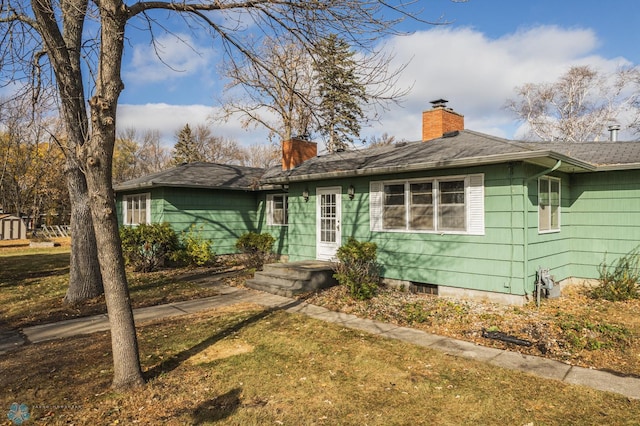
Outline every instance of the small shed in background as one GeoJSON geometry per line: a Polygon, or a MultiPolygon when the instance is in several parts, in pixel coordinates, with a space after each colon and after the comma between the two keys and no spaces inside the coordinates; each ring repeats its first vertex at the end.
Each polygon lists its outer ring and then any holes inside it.
{"type": "Polygon", "coordinates": [[[20,218],[16,216],[8,214],[0,214],[0,240],[6,240],[27,239],[27,227],[24,221],[20,218]]]}

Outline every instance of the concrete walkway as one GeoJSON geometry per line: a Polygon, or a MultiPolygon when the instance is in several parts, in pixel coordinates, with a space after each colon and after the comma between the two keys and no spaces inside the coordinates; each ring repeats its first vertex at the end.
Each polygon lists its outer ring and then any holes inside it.
{"type": "MultiPolygon", "coordinates": [[[[494,365],[572,384],[585,386],[604,391],[617,393],[635,399],[640,399],[640,378],[623,376],[602,371],[573,366],[561,362],[499,349],[485,347],[468,342],[440,336],[413,329],[361,318],[348,314],[335,312],[294,299],[251,290],[247,290],[218,284],[214,287],[219,291],[219,295],[206,298],[138,309],[134,310],[134,317],[137,324],[153,320],[194,313],[244,302],[253,303],[273,309],[283,309],[288,312],[303,314],[316,319],[338,324],[344,327],[360,330],[383,337],[400,340],[456,356],[482,361],[494,365]]],[[[28,342],[32,343],[109,330],[108,317],[104,314],[95,316],[29,327],[22,330],[23,336],[0,337],[0,354],[28,342]]]]}

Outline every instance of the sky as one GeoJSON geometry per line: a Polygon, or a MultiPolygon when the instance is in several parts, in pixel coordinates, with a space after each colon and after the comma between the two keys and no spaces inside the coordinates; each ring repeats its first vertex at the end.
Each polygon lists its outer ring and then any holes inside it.
{"type": "MultiPolygon", "coordinates": [[[[442,98],[449,100],[448,106],[465,116],[465,128],[511,139],[523,137],[521,126],[504,107],[506,101],[514,96],[514,88],[527,83],[552,82],[574,65],[588,65],[602,72],[611,72],[622,66],[640,65],[640,0],[466,0],[421,0],[422,19],[447,25],[432,25],[408,19],[399,27],[409,35],[389,37],[382,46],[394,55],[394,65],[407,64],[399,83],[411,88],[401,104],[383,112],[378,120],[363,126],[361,137],[365,139],[386,133],[400,140],[419,140],[421,136],[421,113],[431,108],[430,101],[442,98]]],[[[207,44],[188,33],[178,31],[179,38],[159,35],[162,62],[154,55],[148,39],[137,37],[133,28],[127,28],[129,39],[123,65],[125,89],[121,95],[117,121],[119,129],[134,128],[139,131],[159,130],[164,146],[173,147],[176,132],[187,123],[191,126],[202,124],[209,125],[215,135],[236,140],[243,145],[267,143],[267,132],[261,129],[242,129],[237,119],[225,123],[212,122],[211,118],[219,108],[224,82],[217,73],[220,56],[214,43],[207,44]]]]}

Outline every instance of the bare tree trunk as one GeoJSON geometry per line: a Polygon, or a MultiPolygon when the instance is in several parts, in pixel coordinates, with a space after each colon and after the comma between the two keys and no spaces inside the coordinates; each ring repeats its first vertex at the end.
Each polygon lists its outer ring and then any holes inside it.
{"type": "Polygon", "coordinates": [[[115,208],[115,200],[111,186],[111,161],[102,146],[110,144],[100,130],[95,128],[90,145],[91,152],[87,156],[87,182],[89,187],[91,210],[100,262],[100,268],[104,282],[105,297],[111,332],[114,371],[113,388],[126,388],[144,383],[140,365],[137,341],[126,276],[115,208]]]}
{"type": "Polygon", "coordinates": [[[131,307],[116,213],[115,198],[112,186],[112,165],[116,134],[116,113],[118,98],[124,86],[120,77],[124,37],[124,27],[127,21],[126,8],[119,0],[106,0],[100,3],[100,11],[102,24],[100,41],[101,60],[99,65],[95,94],[89,101],[91,114],[92,131],[91,136],[80,154],[84,162],[93,221],[111,331],[114,372],[113,387],[119,389],[144,384],[140,365],[136,331],[131,307]]]}
{"type": "MultiPolygon", "coordinates": [[[[115,139],[109,136],[109,130],[99,126],[95,126],[90,143],[85,145],[86,151],[86,173],[92,217],[98,251],[100,269],[103,279],[104,290],[111,332],[114,373],[112,385],[116,390],[144,384],[140,365],[137,340],[124,264],[116,214],[115,201],[111,181],[111,155],[107,152],[112,151],[115,139]]],[[[101,116],[104,112],[91,101],[93,116],[101,116]]]]}
{"type": "Polygon", "coordinates": [[[67,185],[69,192],[71,207],[71,246],[69,287],[63,301],[70,304],[77,303],[100,296],[104,290],[99,265],[96,240],[93,226],[85,177],[79,166],[77,158],[72,154],[67,158],[66,175],[67,185]]]}
{"type": "Polygon", "coordinates": [[[119,0],[105,0],[97,3],[101,17],[100,57],[96,82],[95,95],[90,101],[92,126],[88,126],[80,60],[84,20],[87,12],[87,0],[71,0],[60,3],[64,20],[63,34],[59,29],[51,0],[32,0],[32,6],[48,56],[54,69],[59,90],[65,122],[69,136],[70,156],[77,156],[84,170],[89,197],[89,204],[97,246],[97,251],[111,330],[114,372],[113,388],[126,388],[144,383],[139,360],[137,340],[127,283],[115,209],[115,200],[112,187],[112,160],[115,141],[115,122],[117,102],[123,86],[120,74],[127,10],[126,6],[119,0]]]}

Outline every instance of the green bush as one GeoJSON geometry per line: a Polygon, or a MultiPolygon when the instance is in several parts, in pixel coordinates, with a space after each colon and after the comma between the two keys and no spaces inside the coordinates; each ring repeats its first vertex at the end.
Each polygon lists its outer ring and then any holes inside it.
{"type": "Polygon", "coordinates": [[[236,247],[241,253],[245,254],[246,267],[259,270],[262,269],[263,265],[271,260],[273,256],[272,250],[275,239],[270,233],[263,233],[259,234],[254,232],[249,232],[242,235],[236,242],[236,247]]]}
{"type": "Polygon", "coordinates": [[[126,264],[132,266],[136,271],[149,272],[154,270],[158,267],[164,265],[165,260],[173,255],[179,248],[179,243],[177,235],[168,223],[156,224],[143,224],[133,227],[126,226],[120,228],[120,235],[122,242],[123,253],[126,264]]]}
{"type": "Polygon", "coordinates": [[[336,272],[334,276],[340,284],[346,286],[351,296],[360,300],[364,300],[369,299],[374,296],[378,288],[380,280],[380,270],[377,260],[377,244],[370,242],[360,242],[351,236],[346,244],[340,247],[337,252],[338,262],[335,268],[336,272]]]}
{"type": "Polygon", "coordinates": [[[204,239],[200,233],[202,227],[198,230],[193,224],[187,232],[181,232],[181,240],[182,246],[177,259],[189,265],[203,266],[212,262],[215,258],[215,254],[213,250],[213,244],[211,240],[204,239]]]}
{"type": "Polygon", "coordinates": [[[599,284],[591,289],[590,296],[596,299],[605,299],[611,301],[620,301],[640,298],[640,289],[639,285],[640,277],[640,253],[637,248],[618,259],[616,263],[612,265],[607,264],[606,257],[599,267],[599,284]]]}

